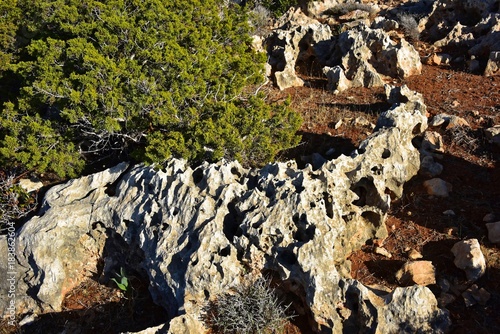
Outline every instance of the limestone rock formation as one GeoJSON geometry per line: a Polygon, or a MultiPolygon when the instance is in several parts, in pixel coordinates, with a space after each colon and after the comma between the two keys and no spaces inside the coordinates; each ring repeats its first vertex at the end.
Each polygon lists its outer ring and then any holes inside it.
{"type": "Polygon", "coordinates": [[[341,34],[333,45],[330,57],[326,62],[327,67],[323,70],[329,80],[330,89],[341,91],[351,87],[375,87],[384,85],[384,79],[388,77],[395,78],[403,78],[421,73],[422,66],[418,52],[406,40],[402,39],[398,42],[394,41],[383,29],[372,29],[363,24],[361,24],[341,34]]]}
{"type": "Polygon", "coordinates": [[[320,57],[324,52],[323,48],[328,47],[328,42],[332,37],[332,33],[329,26],[307,16],[299,9],[295,10],[291,9],[276,23],[276,28],[273,32],[265,41],[268,46],[269,62],[273,70],[276,85],[281,89],[285,89],[291,87],[302,86],[304,82],[298,76],[296,72],[295,67],[301,62],[307,63],[310,58],[320,57]]]}
{"type": "MultiPolygon", "coordinates": [[[[468,50],[468,58],[472,60],[470,63],[470,70],[474,70],[478,65],[478,59],[483,60],[485,64],[491,56],[493,61],[485,74],[490,75],[498,73],[498,71],[494,70],[495,63],[495,52],[500,51],[500,13],[498,13],[498,0],[472,0],[466,1],[438,0],[433,3],[431,11],[420,22],[420,27],[430,41],[434,42],[435,46],[450,48],[460,48],[468,50]]],[[[485,70],[484,65],[480,70],[485,70]]]]}
{"type": "MultiPolygon", "coordinates": [[[[292,309],[309,319],[310,330],[339,333],[364,330],[379,333],[399,332],[403,328],[409,331],[442,333],[450,326],[447,311],[438,308],[436,299],[429,289],[419,286],[400,288],[382,297],[351,278],[347,256],[370,239],[383,238],[387,235],[384,221],[392,196],[401,196],[404,183],[417,173],[419,168],[419,153],[412,143],[413,138],[426,129],[425,106],[420,96],[403,87],[388,90],[389,100],[395,104],[380,116],[376,129],[351,156],[342,156],[326,162],[316,171],[310,166],[299,170],[294,162],[270,164],[261,169],[245,169],[237,162],[207,163],[193,169],[185,161],[172,159],[162,168],[120,165],[106,171],[88,176],[51,188],[46,194],[41,211],[18,231],[16,255],[18,263],[19,295],[17,309],[20,314],[60,309],[65,294],[86,276],[95,272],[98,259],[102,258],[105,270],[119,270],[120,261],[146,274],[150,282],[150,291],[155,301],[166,309],[171,317],[170,332],[198,332],[202,326],[199,317],[201,307],[209,300],[246,280],[263,275],[279,280],[281,293],[293,302],[292,309]],[[123,253],[102,255],[115,242],[125,246],[123,253]]],[[[5,308],[5,287],[1,285],[0,307],[5,308]]],[[[5,247],[5,240],[0,238],[0,247],[5,247]]]]}
{"type": "Polygon", "coordinates": [[[339,35],[335,37],[329,25],[307,16],[299,9],[291,10],[278,20],[272,33],[265,41],[276,85],[281,89],[304,85],[303,80],[299,78],[299,72],[301,67],[311,70],[310,66],[314,63],[316,67],[324,67],[323,72],[328,78],[331,89],[341,91],[351,87],[368,87],[383,86],[385,77],[396,78],[403,78],[421,73],[421,62],[418,52],[404,38],[397,41],[392,39],[389,34],[382,29],[371,29],[366,23],[357,23],[339,35]]]}

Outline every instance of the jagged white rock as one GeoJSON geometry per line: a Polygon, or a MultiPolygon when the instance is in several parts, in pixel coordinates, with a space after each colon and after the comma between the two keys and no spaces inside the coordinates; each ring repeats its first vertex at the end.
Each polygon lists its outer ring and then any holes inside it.
{"type": "MultiPolygon", "coordinates": [[[[75,180],[52,188],[47,193],[40,213],[25,224],[17,235],[18,245],[17,249],[19,293],[25,296],[18,299],[19,312],[59,310],[65,294],[95,268],[104,248],[115,239],[125,242],[130,252],[140,254],[140,267],[147,273],[153,298],[168,311],[177,331],[197,331],[202,325],[199,320],[200,309],[206,301],[253,277],[267,275],[281,281],[281,292],[294,301],[293,308],[309,318],[312,331],[348,332],[350,328],[367,328],[379,333],[395,332],[401,326],[411,324],[412,328],[422,332],[442,333],[450,325],[446,311],[439,309],[435,298],[426,287],[399,288],[389,295],[381,297],[351,278],[347,256],[371,238],[384,238],[387,234],[384,221],[391,200],[389,194],[401,197],[404,183],[417,173],[419,168],[419,153],[411,140],[426,129],[425,106],[420,95],[402,87],[387,90],[389,99],[395,105],[380,115],[376,130],[350,157],[344,156],[328,161],[315,171],[311,166],[299,170],[294,162],[270,164],[261,169],[245,169],[237,161],[222,161],[216,164],[205,164],[193,169],[183,160],[172,159],[160,171],[152,167],[119,165],[112,169],[75,180]]],[[[2,285],[0,308],[4,306],[4,289],[2,285]]],[[[6,243],[0,238],[0,248],[6,243]]]]}

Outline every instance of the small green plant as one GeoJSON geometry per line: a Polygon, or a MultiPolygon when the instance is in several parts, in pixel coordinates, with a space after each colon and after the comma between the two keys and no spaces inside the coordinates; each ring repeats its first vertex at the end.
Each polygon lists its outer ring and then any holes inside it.
{"type": "Polygon", "coordinates": [[[129,281],[126,275],[126,273],[123,267],[121,267],[120,270],[120,274],[116,274],[120,281],[116,280],[118,279],[112,278],[111,280],[115,282],[118,288],[124,292],[128,292],[129,290],[129,281]]]}
{"type": "Polygon", "coordinates": [[[214,333],[258,334],[271,333],[279,333],[283,331],[284,327],[293,316],[286,315],[286,312],[289,307],[281,304],[270,285],[269,281],[259,277],[255,282],[238,286],[233,293],[226,293],[209,302],[203,309],[201,318],[207,327],[211,329],[214,333]]]}

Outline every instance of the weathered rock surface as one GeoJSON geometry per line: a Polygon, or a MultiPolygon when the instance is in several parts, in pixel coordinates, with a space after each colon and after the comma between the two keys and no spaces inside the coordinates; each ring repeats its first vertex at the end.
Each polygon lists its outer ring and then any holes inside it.
{"type": "Polygon", "coordinates": [[[341,91],[351,87],[372,87],[383,86],[386,78],[403,78],[421,73],[422,66],[418,52],[406,40],[402,39],[398,42],[394,41],[383,29],[371,29],[363,23],[353,28],[340,34],[332,45],[330,58],[326,62],[324,72],[329,80],[330,89],[341,91]]]}
{"type": "Polygon", "coordinates": [[[465,271],[467,279],[471,281],[475,281],[481,277],[485,273],[486,269],[486,263],[485,258],[481,250],[479,243],[477,239],[471,239],[458,242],[453,246],[451,250],[455,257],[454,262],[457,267],[465,271]]]}
{"type": "MultiPolygon", "coordinates": [[[[405,39],[394,40],[382,29],[370,29],[368,24],[358,23],[338,36],[334,36],[329,25],[307,16],[299,8],[288,12],[278,20],[271,35],[267,37],[265,43],[268,47],[269,63],[272,67],[275,83],[281,89],[298,86],[305,84],[295,69],[305,66],[309,69],[311,62],[323,68],[323,72],[329,80],[330,89],[341,91],[351,87],[370,87],[383,86],[386,78],[403,78],[421,73],[421,62],[418,52],[405,39]]],[[[355,15],[357,11],[352,11],[349,15],[355,15]]]]}
{"type": "Polygon", "coordinates": [[[295,67],[301,62],[307,63],[310,58],[320,58],[324,52],[324,48],[328,48],[328,42],[332,37],[332,33],[329,26],[307,16],[299,9],[288,11],[276,24],[277,27],[270,36],[268,36],[265,43],[268,47],[269,60],[276,85],[281,89],[285,89],[291,87],[301,86],[305,83],[299,77],[296,72],[295,67]]]}
{"type": "MultiPolygon", "coordinates": [[[[470,62],[471,70],[473,70],[475,66],[479,66],[478,70],[484,70],[484,64],[481,68],[477,59],[481,59],[487,62],[491,52],[500,51],[500,13],[498,13],[498,0],[474,0],[466,1],[438,0],[433,3],[430,12],[421,19],[419,26],[429,40],[433,41],[437,47],[460,48],[468,50],[468,56],[472,61],[470,62]]],[[[492,70],[485,71],[485,75],[492,75],[492,70]]],[[[494,74],[499,72],[493,70],[494,74]]]]}
{"type": "MultiPolygon", "coordinates": [[[[63,297],[85,277],[96,271],[97,261],[111,244],[120,243],[129,248],[121,254],[104,257],[104,268],[118,270],[120,260],[136,253],[136,269],[144,271],[150,280],[150,292],[157,303],[165,308],[173,319],[170,326],[171,333],[198,332],[202,327],[199,318],[200,310],[206,301],[255,276],[267,275],[281,281],[282,292],[294,302],[292,308],[308,317],[312,331],[347,332],[353,329],[384,333],[399,332],[402,328],[412,331],[441,333],[450,325],[447,312],[438,308],[436,299],[429,289],[417,286],[400,288],[382,298],[350,277],[347,256],[351,251],[359,248],[368,240],[387,236],[384,220],[391,201],[388,192],[401,197],[404,184],[419,170],[419,152],[412,144],[412,138],[426,129],[425,107],[420,96],[403,87],[388,91],[393,107],[381,114],[376,131],[349,157],[343,156],[325,163],[318,170],[297,168],[294,162],[270,164],[259,170],[247,170],[235,162],[223,161],[217,164],[205,164],[192,170],[185,161],[173,159],[160,171],[152,167],[119,165],[111,169],[53,187],[47,192],[41,211],[17,232],[18,290],[17,309],[19,314],[60,310],[63,297]]],[[[0,307],[5,307],[5,287],[1,286],[0,307]]],[[[6,240],[0,239],[1,248],[6,240]]]]}

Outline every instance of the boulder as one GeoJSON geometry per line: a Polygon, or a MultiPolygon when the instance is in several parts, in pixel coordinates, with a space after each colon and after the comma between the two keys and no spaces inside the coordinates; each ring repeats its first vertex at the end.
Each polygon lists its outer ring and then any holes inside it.
{"type": "Polygon", "coordinates": [[[476,304],[485,305],[491,297],[491,295],[488,291],[483,288],[479,288],[476,284],[474,284],[462,293],[466,307],[468,307],[472,306],[476,304]]]}
{"type": "MultiPolygon", "coordinates": [[[[426,131],[424,134],[421,146],[421,152],[425,155],[431,154],[434,153],[444,153],[445,149],[444,142],[441,135],[437,132],[433,131],[426,131]]],[[[435,121],[434,123],[431,124],[435,124],[435,121]]]]}
{"type": "MultiPolygon", "coordinates": [[[[388,235],[384,221],[391,202],[390,194],[402,196],[404,184],[419,171],[419,152],[412,144],[413,138],[423,132],[426,126],[425,107],[420,96],[404,88],[396,88],[389,94],[395,105],[380,115],[378,129],[362,143],[355,153],[327,161],[316,170],[310,166],[299,170],[294,162],[270,164],[260,169],[245,169],[237,161],[223,161],[191,168],[184,160],[170,159],[163,168],[139,165],[129,167],[125,164],[53,187],[47,192],[40,212],[17,232],[16,260],[19,264],[17,277],[19,296],[16,300],[19,315],[59,310],[65,294],[86,277],[96,272],[97,259],[103,257],[105,271],[117,270],[124,263],[147,275],[154,300],[169,312],[172,331],[201,333],[200,311],[208,301],[255,277],[266,276],[280,282],[279,289],[293,301],[291,309],[308,319],[311,331],[347,331],[359,328],[381,333],[397,332],[401,328],[423,332],[443,333],[450,326],[447,312],[438,308],[436,298],[427,288],[420,286],[398,288],[383,298],[351,277],[347,256],[371,239],[382,239],[388,235]],[[103,252],[114,245],[122,245],[122,252],[103,252]]],[[[0,311],[4,314],[7,303],[6,287],[1,285],[0,311]]],[[[1,262],[1,273],[6,271],[5,262],[1,262]]],[[[0,238],[0,249],[6,242],[0,238]]]]}
{"type": "Polygon", "coordinates": [[[327,88],[331,91],[338,93],[346,90],[351,87],[351,83],[346,77],[344,71],[341,66],[336,65],[338,66],[330,67],[327,66],[323,68],[323,72],[328,80],[328,84],[327,88]]]}
{"type": "Polygon", "coordinates": [[[44,186],[42,182],[39,179],[35,178],[31,178],[29,179],[20,179],[19,182],[19,186],[27,192],[29,193],[32,192],[36,191],[40,189],[44,186]]]}
{"type": "Polygon", "coordinates": [[[458,242],[453,246],[451,250],[455,257],[454,264],[459,268],[465,271],[468,281],[475,281],[481,277],[485,273],[486,269],[486,263],[484,255],[481,251],[479,243],[477,239],[471,239],[458,242]]]}

